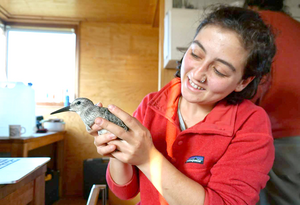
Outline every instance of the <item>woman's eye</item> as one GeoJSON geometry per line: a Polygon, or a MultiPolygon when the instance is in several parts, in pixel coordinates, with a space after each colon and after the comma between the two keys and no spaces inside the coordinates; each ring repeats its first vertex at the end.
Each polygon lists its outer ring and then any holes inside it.
{"type": "Polygon", "coordinates": [[[191,51],[191,55],[194,57],[199,59],[200,57],[194,53],[192,52],[191,51]]]}
{"type": "Polygon", "coordinates": [[[216,69],[218,68],[215,67],[213,67],[215,73],[220,76],[223,77],[227,76],[216,69]]]}

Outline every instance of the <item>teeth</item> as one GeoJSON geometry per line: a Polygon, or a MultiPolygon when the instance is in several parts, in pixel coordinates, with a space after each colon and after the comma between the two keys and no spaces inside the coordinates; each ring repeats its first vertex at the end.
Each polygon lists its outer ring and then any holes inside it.
{"type": "Polygon", "coordinates": [[[200,87],[195,84],[189,79],[189,82],[192,86],[193,87],[196,89],[200,90],[204,90],[204,88],[200,87]]]}

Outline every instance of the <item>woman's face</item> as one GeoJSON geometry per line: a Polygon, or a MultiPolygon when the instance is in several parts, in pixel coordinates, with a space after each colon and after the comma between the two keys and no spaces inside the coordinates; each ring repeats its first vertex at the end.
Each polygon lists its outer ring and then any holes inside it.
{"type": "Polygon", "coordinates": [[[253,78],[242,80],[243,72],[247,59],[248,53],[242,45],[237,34],[233,31],[213,25],[208,25],[202,28],[187,51],[183,59],[181,67],[181,91],[184,99],[191,103],[197,103],[203,105],[214,106],[219,101],[223,99],[233,91],[240,92],[250,83],[253,78]],[[202,84],[203,79],[207,80],[202,84]]]}

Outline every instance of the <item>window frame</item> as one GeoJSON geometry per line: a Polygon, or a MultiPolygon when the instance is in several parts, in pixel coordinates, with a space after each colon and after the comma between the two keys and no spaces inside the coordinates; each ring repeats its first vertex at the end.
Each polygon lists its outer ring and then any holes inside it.
{"type": "MultiPolygon", "coordinates": [[[[27,27],[32,29],[35,28],[38,30],[45,29],[53,30],[66,29],[74,29],[74,32],[76,36],[76,40],[75,59],[75,70],[74,77],[75,75],[74,84],[74,99],[78,97],[79,95],[79,53],[80,45],[79,26],[79,22],[68,24],[70,23],[61,23],[63,22],[55,23],[43,23],[25,22],[27,23],[21,22],[6,22],[1,19],[0,19],[4,25],[4,32],[7,43],[7,32],[6,27],[8,26],[16,28],[20,27],[21,28],[25,28],[27,27]]],[[[36,105],[39,106],[63,106],[63,102],[59,103],[51,102],[37,102],[36,105]]],[[[5,66],[4,66],[6,78],[7,80],[7,46],[6,44],[5,55],[5,66]]]]}

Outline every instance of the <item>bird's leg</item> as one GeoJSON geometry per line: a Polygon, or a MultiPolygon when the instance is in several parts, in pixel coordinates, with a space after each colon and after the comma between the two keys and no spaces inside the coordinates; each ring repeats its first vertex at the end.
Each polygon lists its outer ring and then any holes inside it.
{"type": "MultiPolygon", "coordinates": [[[[104,129],[98,131],[98,135],[101,135],[107,133],[108,131],[104,129]]],[[[86,126],[86,130],[89,132],[92,130],[87,124],[86,126]]]]}
{"type": "Polygon", "coordinates": [[[86,126],[86,130],[89,132],[92,130],[87,124],[86,126]]]}
{"type": "Polygon", "coordinates": [[[108,131],[104,129],[98,131],[98,135],[100,135],[110,132],[108,131]]]}

